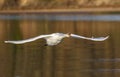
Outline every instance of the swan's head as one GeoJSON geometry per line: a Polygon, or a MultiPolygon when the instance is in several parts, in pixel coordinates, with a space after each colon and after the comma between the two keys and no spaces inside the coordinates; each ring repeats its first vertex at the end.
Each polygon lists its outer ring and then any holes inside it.
{"type": "Polygon", "coordinates": [[[66,36],[66,37],[70,37],[71,35],[71,33],[67,33],[66,36]]]}

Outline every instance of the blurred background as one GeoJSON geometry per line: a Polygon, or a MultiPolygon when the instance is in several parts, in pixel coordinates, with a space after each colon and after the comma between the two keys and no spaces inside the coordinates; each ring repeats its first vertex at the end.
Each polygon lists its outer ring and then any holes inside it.
{"type": "MultiPolygon", "coordinates": [[[[48,15],[43,16],[46,18],[40,19],[36,19],[32,16],[40,17],[44,15],[38,15],[34,14],[36,15],[29,15],[33,17],[33,19],[31,18],[27,19],[27,17],[23,16],[25,18],[17,18],[16,16],[12,15],[1,15],[7,18],[0,18],[0,36],[1,34],[0,41],[0,76],[3,77],[81,77],[79,76],[88,77],[118,77],[120,74],[120,65],[120,56],[119,52],[120,48],[120,41],[119,43],[120,35],[119,36],[120,29],[119,31],[120,25],[119,27],[120,22],[118,21],[106,21],[98,20],[100,21],[90,20],[65,20],[59,19],[57,18],[53,20],[48,17],[48,19],[45,17],[48,15]],[[91,36],[97,37],[106,36],[110,35],[110,38],[104,41],[100,42],[95,42],[87,40],[71,38],[66,38],[59,44],[55,46],[44,46],[45,42],[46,43],[44,39],[40,39],[29,43],[19,45],[9,44],[5,44],[4,41],[7,40],[21,40],[31,38],[39,35],[46,34],[50,34],[55,32],[70,33],[74,33],[80,35],[88,37],[93,37],[91,36]]],[[[71,15],[67,15],[68,17],[71,15]]]]}
{"type": "Polygon", "coordinates": [[[82,13],[78,12],[77,13],[72,11],[68,14],[64,12],[65,13],[54,13],[55,9],[70,9],[91,8],[102,7],[104,10],[104,7],[117,8],[120,4],[120,0],[114,0],[116,1],[110,0],[60,0],[62,1],[56,0],[11,0],[13,1],[7,0],[0,0],[0,77],[119,77],[120,75],[120,52],[119,54],[120,46],[120,41],[119,43],[120,37],[120,25],[119,27],[120,21],[120,17],[119,12],[95,13],[95,9],[93,14],[89,12],[89,13],[82,11],[82,13]],[[55,32],[68,33],[72,33],[77,34],[83,36],[90,37],[95,36],[93,37],[98,37],[111,36],[107,40],[100,42],[96,42],[82,39],[68,38],[63,39],[63,41],[59,44],[55,46],[45,46],[43,45],[47,42],[43,39],[40,39],[32,42],[19,45],[9,44],[4,43],[5,40],[21,40],[31,38],[39,35],[55,33],[55,32]],[[7,11],[7,10],[11,11],[11,13],[14,9],[16,11],[23,10],[25,11],[21,14],[13,13],[10,14],[6,12],[5,14],[1,13],[3,11],[7,11]],[[34,14],[29,13],[25,13],[26,10],[36,10],[35,12],[39,10],[40,13],[34,14]],[[41,9],[45,9],[47,10],[54,9],[53,13],[49,13],[48,11],[44,14],[42,11],[40,12],[41,9]]]}
{"type": "Polygon", "coordinates": [[[114,8],[113,11],[116,7],[117,9],[120,5],[120,0],[11,0],[13,1],[9,0],[0,0],[0,10],[29,10],[27,9],[32,10],[48,9],[46,10],[50,9],[68,9],[66,10],[71,9],[78,9],[78,10],[82,8],[92,8],[90,7],[94,8],[101,7],[99,8],[104,7],[105,10],[105,7],[110,8],[108,7],[113,8],[114,8]]]}

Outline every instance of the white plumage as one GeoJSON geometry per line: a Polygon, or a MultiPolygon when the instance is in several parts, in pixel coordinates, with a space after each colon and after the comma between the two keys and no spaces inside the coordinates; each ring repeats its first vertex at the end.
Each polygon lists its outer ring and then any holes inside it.
{"type": "Polygon", "coordinates": [[[41,35],[36,37],[24,40],[14,41],[5,41],[5,43],[19,44],[24,44],[25,43],[34,41],[39,39],[42,38],[46,39],[47,45],[51,46],[56,45],[61,42],[62,39],[66,37],[70,37],[77,38],[85,39],[95,41],[103,41],[107,39],[108,39],[109,36],[104,37],[100,37],[96,38],[92,37],[90,38],[78,35],[74,34],[66,33],[68,34],[60,33],[53,33],[51,34],[45,35],[41,35]]]}

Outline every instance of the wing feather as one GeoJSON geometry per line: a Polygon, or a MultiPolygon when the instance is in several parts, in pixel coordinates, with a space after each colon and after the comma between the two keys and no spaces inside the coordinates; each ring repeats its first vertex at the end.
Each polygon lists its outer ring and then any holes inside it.
{"type": "Polygon", "coordinates": [[[84,39],[95,41],[103,41],[109,38],[109,36],[103,37],[99,37],[95,38],[93,37],[91,38],[78,35],[74,34],[71,34],[70,36],[75,38],[79,38],[84,39]]]}
{"type": "Polygon", "coordinates": [[[5,43],[9,43],[16,44],[21,44],[34,41],[41,38],[46,38],[52,36],[50,35],[42,35],[32,38],[24,40],[12,41],[5,41],[5,43]]]}

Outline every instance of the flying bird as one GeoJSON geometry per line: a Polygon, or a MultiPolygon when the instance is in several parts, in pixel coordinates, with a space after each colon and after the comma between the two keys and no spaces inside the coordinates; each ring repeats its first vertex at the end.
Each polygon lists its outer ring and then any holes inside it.
{"type": "Polygon", "coordinates": [[[97,41],[103,41],[107,39],[108,39],[109,36],[104,37],[100,37],[96,38],[92,37],[91,38],[78,35],[69,33],[63,34],[65,33],[51,33],[53,34],[44,35],[40,35],[36,37],[24,40],[12,41],[5,41],[5,43],[19,44],[23,44],[29,42],[30,42],[43,38],[46,40],[46,45],[51,46],[59,44],[62,40],[63,38],[68,37],[79,38],[88,40],[97,41]]]}

